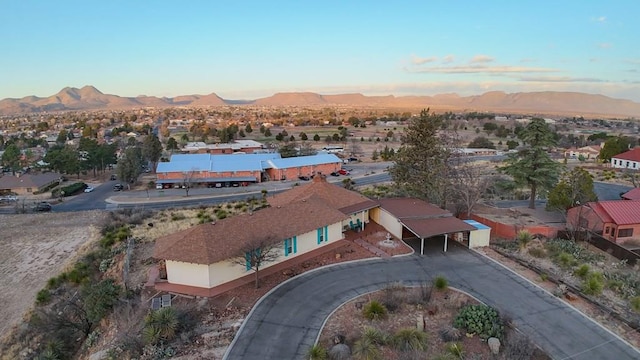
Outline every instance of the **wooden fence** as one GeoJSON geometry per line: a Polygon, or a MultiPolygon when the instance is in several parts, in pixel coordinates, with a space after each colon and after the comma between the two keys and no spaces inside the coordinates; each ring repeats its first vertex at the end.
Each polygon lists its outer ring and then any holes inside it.
{"type": "Polygon", "coordinates": [[[585,241],[621,260],[626,260],[629,265],[633,266],[640,261],[640,255],[604,238],[596,233],[584,231],[577,231],[573,232],[565,231],[558,231],[558,238],[569,239],[573,238],[578,241],[585,241]]]}

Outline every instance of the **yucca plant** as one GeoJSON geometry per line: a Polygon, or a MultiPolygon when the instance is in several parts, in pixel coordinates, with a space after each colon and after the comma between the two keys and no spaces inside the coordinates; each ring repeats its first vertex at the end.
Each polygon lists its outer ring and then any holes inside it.
{"type": "Polygon", "coordinates": [[[585,279],[589,273],[590,269],[589,265],[585,264],[584,264],[579,267],[579,268],[575,270],[575,275],[582,279],[585,279]]]}
{"type": "Polygon", "coordinates": [[[381,330],[371,327],[365,327],[362,334],[362,339],[366,339],[368,341],[377,345],[386,345],[389,341],[389,336],[381,330]]]}
{"type": "Polygon", "coordinates": [[[526,230],[519,230],[517,234],[517,240],[521,248],[525,248],[529,242],[533,239],[533,236],[526,230]]]}
{"type": "Polygon", "coordinates": [[[372,320],[377,320],[386,318],[387,313],[387,309],[379,301],[373,300],[366,304],[363,308],[363,314],[367,319],[372,320]]]}
{"type": "Polygon", "coordinates": [[[378,348],[376,344],[365,338],[361,338],[361,339],[355,342],[353,346],[352,353],[355,358],[359,360],[381,360],[382,357],[378,348]]]}
{"type": "Polygon", "coordinates": [[[328,358],[328,353],[326,349],[319,344],[314,344],[309,350],[307,355],[308,355],[309,360],[327,360],[328,358]]]}
{"type": "Polygon", "coordinates": [[[434,285],[437,290],[442,291],[446,290],[448,287],[448,283],[447,279],[443,276],[436,276],[434,280],[434,285]]]}
{"type": "Polygon", "coordinates": [[[427,348],[427,334],[417,329],[413,328],[405,328],[399,330],[394,334],[393,339],[393,344],[395,348],[401,351],[414,351],[412,350],[425,351],[427,348]]]}
{"type": "Polygon", "coordinates": [[[175,337],[179,324],[177,313],[173,308],[167,307],[151,313],[145,317],[145,327],[143,330],[143,336],[148,343],[154,344],[161,340],[171,340],[175,337]]]}

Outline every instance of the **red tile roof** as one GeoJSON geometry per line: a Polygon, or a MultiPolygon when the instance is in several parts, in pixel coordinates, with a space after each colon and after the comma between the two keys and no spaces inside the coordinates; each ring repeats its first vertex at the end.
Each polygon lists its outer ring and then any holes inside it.
{"type": "Polygon", "coordinates": [[[438,235],[454,233],[459,232],[476,230],[476,228],[459,219],[452,216],[447,217],[426,219],[405,219],[401,221],[409,230],[421,238],[426,238],[438,235]]]}
{"type": "Polygon", "coordinates": [[[386,198],[384,199],[379,199],[378,202],[382,208],[389,212],[395,217],[399,219],[403,219],[408,217],[415,218],[441,217],[444,216],[452,216],[451,213],[436,206],[419,199],[413,198],[386,198]]]}
{"type": "Polygon", "coordinates": [[[337,209],[348,215],[361,211],[373,208],[377,206],[376,202],[356,192],[348,190],[340,186],[328,183],[323,175],[316,175],[311,183],[295,187],[290,190],[281,193],[268,198],[268,201],[271,206],[276,206],[283,205],[313,197],[320,199],[328,206],[332,208],[337,209]]]}
{"type": "Polygon", "coordinates": [[[640,200],[640,188],[635,188],[631,190],[622,195],[623,198],[627,200],[640,200]]]}
{"type": "Polygon", "coordinates": [[[237,215],[210,223],[198,225],[183,231],[177,232],[157,239],[153,254],[153,258],[201,264],[211,264],[238,256],[244,247],[256,239],[267,238],[273,238],[274,243],[280,242],[287,238],[305,233],[327,225],[339,222],[347,218],[343,213],[328,206],[320,200],[312,198],[289,204],[262,209],[251,214],[245,214],[237,215]]]}
{"type": "Polygon", "coordinates": [[[589,203],[590,207],[600,216],[603,221],[608,222],[612,222],[618,225],[625,225],[640,224],[640,201],[610,200],[612,201],[602,201],[594,203],[589,203]],[[611,221],[604,221],[609,220],[611,221]]]}
{"type": "Polygon", "coordinates": [[[614,156],[612,158],[624,160],[640,162],[640,147],[638,147],[633,149],[614,156]]]}

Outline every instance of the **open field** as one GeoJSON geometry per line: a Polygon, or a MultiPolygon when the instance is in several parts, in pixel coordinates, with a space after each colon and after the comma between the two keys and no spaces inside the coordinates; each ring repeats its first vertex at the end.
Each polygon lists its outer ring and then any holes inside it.
{"type": "Polygon", "coordinates": [[[87,246],[99,236],[98,226],[105,215],[103,212],[93,212],[36,214],[22,215],[0,215],[0,276],[0,316],[3,320],[0,324],[0,333],[5,334],[10,327],[20,322],[24,314],[34,303],[36,293],[44,287],[49,278],[58,274],[83,246],[87,246]]]}

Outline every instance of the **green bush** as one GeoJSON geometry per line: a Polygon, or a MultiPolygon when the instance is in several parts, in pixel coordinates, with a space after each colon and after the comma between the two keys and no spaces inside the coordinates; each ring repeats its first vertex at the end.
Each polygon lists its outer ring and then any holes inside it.
{"type": "Polygon", "coordinates": [[[363,307],[363,313],[364,317],[370,320],[377,320],[386,318],[387,314],[387,309],[379,302],[375,300],[372,300],[363,307]]]}
{"type": "Polygon", "coordinates": [[[220,209],[215,212],[216,218],[221,220],[226,218],[228,215],[226,211],[222,209],[220,209]]]}
{"type": "Polygon", "coordinates": [[[604,255],[593,253],[584,247],[572,240],[560,239],[553,239],[546,242],[545,246],[554,258],[563,252],[569,254],[578,261],[584,263],[596,263],[604,260],[605,259],[604,255]]]}
{"type": "Polygon", "coordinates": [[[390,341],[388,334],[387,334],[380,330],[372,327],[365,327],[362,334],[362,339],[365,339],[370,342],[377,345],[385,345],[390,341]]]}
{"type": "Polygon", "coordinates": [[[171,220],[174,221],[184,220],[186,218],[184,214],[180,213],[171,213],[171,220]]]}
{"type": "Polygon", "coordinates": [[[589,265],[585,264],[584,264],[574,271],[575,275],[582,279],[585,279],[589,273],[590,269],[589,265]]]}
{"type": "Polygon", "coordinates": [[[434,280],[434,285],[437,290],[442,291],[446,290],[448,287],[448,283],[447,279],[443,276],[436,276],[434,280]]]}
{"type": "Polygon", "coordinates": [[[582,292],[588,295],[600,295],[604,287],[604,278],[602,274],[598,272],[594,272],[589,274],[582,284],[582,292]]]}
{"type": "Polygon", "coordinates": [[[576,260],[575,259],[571,254],[565,252],[561,252],[556,258],[557,263],[563,268],[567,269],[573,266],[576,260]]]}
{"type": "Polygon", "coordinates": [[[406,328],[398,330],[394,335],[393,338],[393,347],[401,351],[411,351],[415,350],[420,351],[425,351],[428,346],[427,338],[427,334],[415,328],[406,328]]]}
{"type": "Polygon", "coordinates": [[[55,197],[65,196],[64,197],[75,195],[83,191],[88,186],[83,182],[77,182],[61,188],[56,189],[52,192],[52,196],[55,197]]]}
{"type": "Polygon", "coordinates": [[[48,303],[51,299],[51,294],[49,290],[45,288],[46,289],[42,289],[37,293],[36,298],[36,304],[39,305],[43,305],[48,303]]]}
{"type": "Polygon", "coordinates": [[[461,328],[465,329],[467,333],[473,334],[477,334],[484,339],[491,337],[503,339],[504,327],[497,311],[494,309],[486,305],[468,305],[463,307],[454,319],[454,326],[457,328],[461,328]]]}
{"type": "Polygon", "coordinates": [[[636,312],[640,313],[640,296],[636,296],[632,298],[631,297],[630,302],[631,308],[636,312]]]}
{"type": "Polygon", "coordinates": [[[463,359],[464,357],[464,352],[463,348],[461,344],[456,342],[452,342],[454,343],[448,343],[446,346],[448,352],[453,355],[459,359],[463,359]]]}

